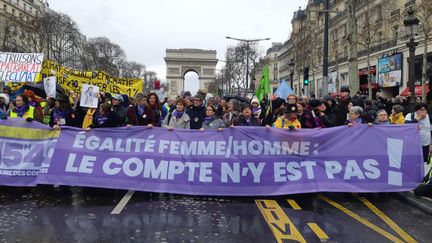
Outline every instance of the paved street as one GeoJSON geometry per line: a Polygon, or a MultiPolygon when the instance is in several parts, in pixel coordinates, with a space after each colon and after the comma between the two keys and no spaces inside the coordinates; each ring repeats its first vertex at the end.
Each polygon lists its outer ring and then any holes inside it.
{"type": "Polygon", "coordinates": [[[392,194],[374,194],[357,196],[352,194],[313,194],[289,196],[245,198],[223,197],[197,197],[178,195],[111,190],[40,186],[36,188],[1,188],[0,205],[0,237],[3,242],[242,242],[282,242],[291,240],[313,242],[372,242],[411,241],[426,242],[432,226],[432,217],[395,198],[392,194]]]}

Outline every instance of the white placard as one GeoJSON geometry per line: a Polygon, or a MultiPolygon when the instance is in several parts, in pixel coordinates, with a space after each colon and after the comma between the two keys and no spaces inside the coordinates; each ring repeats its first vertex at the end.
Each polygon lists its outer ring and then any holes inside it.
{"type": "Polygon", "coordinates": [[[9,82],[33,82],[37,81],[36,78],[41,71],[44,57],[44,54],[40,53],[8,53],[0,52],[0,81],[9,82]]]}
{"type": "Polygon", "coordinates": [[[82,107],[97,108],[98,106],[98,99],[96,96],[97,93],[99,93],[99,87],[97,86],[93,86],[85,84],[83,84],[82,87],[82,89],[80,101],[80,106],[82,107]]]}
{"type": "Polygon", "coordinates": [[[50,97],[55,98],[57,94],[56,93],[56,77],[48,77],[44,79],[44,89],[47,97],[50,97]]]}

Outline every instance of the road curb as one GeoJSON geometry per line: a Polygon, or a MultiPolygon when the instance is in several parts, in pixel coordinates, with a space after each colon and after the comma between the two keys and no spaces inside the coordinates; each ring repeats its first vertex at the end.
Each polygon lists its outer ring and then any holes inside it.
{"type": "Polygon", "coordinates": [[[395,194],[395,196],[402,200],[406,201],[406,202],[415,207],[423,211],[424,212],[432,215],[432,199],[425,197],[416,196],[413,191],[408,191],[410,192],[400,192],[395,194]]]}

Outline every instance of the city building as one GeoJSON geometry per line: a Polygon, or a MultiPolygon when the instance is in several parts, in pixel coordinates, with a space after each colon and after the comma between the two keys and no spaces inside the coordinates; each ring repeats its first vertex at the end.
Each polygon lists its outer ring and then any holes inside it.
{"type": "MultiPolygon", "coordinates": [[[[409,54],[403,21],[409,9],[413,8],[421,23],[422,9],[419,5],[422,0],[365,0],[361,1],[345,0],[329,0],[329,31],[328,56],[329,64],[327,82],[323,78],[324,7],[324,0],[310,0],[306,8],[295,12],[292,21],[292,32],[289,38],[283,45],[279,54],[279,76],[283,79],[289,78],[291,74],[289,64],[294,63],[293,88],[297,95],[315,95],[320,98],[329,93],[334,93],[343,85],[349,85],[353,91],[369,92],[369,79],[374,94],[380,89],[386,97],[393,97],[402,93],[406,93],[408,77],[408,59],[409,54]],[[303,87],[303,70],[308,66],[310,83],[308,87],[303,87]]],[[[425,41],[424,35],[420,33],[416,40],[418,44],[416,51],[416,82],[420,84],[422,69],[422,55],[425,49],[425,44],[428,49],[428,62],[432,62],[432,40],[425,41]]],[[[432,27],[432,16],[422,17],[429,21],[432,27]]],[[[429,64],[428,76],[430,81],[432,72],[429,64]]]]}

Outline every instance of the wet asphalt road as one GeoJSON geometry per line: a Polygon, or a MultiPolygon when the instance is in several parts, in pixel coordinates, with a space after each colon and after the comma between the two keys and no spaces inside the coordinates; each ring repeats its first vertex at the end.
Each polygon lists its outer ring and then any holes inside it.
{"type": "Polygon", "coordinates": [[[430,242],[432,223],[432,215],[427,215],[399,200],[390,194],[373,194],[356,196],[352,194],[310,194],[273,197],[240,198],[228,197],[201,197],[166,194],[135,192],[124,208],[116,215],[110,214],[124,196],[127,191],[81,188],[41,186],[35,188],[20,188],[0,187],[0,242],[191,242],[293,242],[297,241],[318,242],[376,242],[407,241],[430,242]]]}

